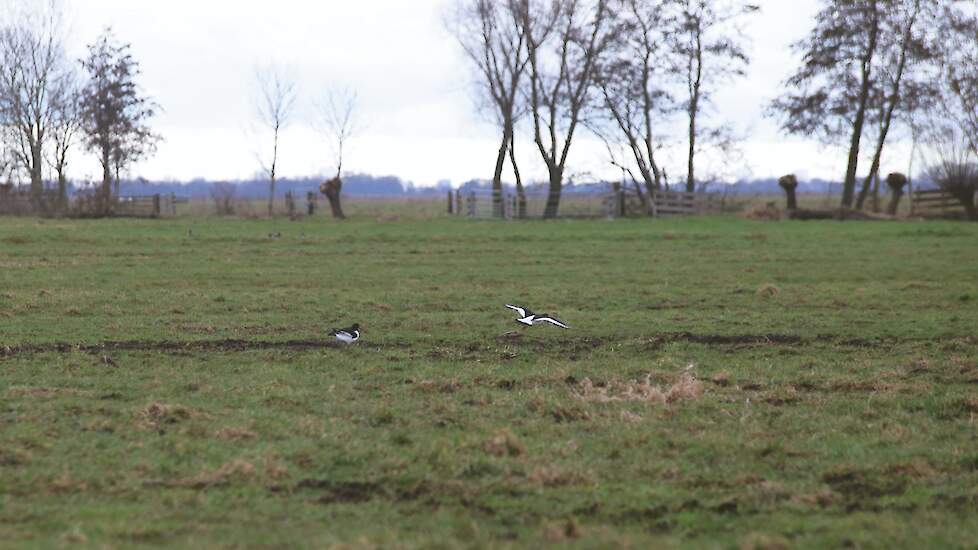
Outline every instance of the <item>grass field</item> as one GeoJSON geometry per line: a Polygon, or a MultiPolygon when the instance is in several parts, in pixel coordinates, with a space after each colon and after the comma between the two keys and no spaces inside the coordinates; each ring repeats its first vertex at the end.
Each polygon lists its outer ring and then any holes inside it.
{"type": "Polygon", "coordinates": [[[557,543],[583,547],[974,547],[978,534],[978,225],[946,223],[759,223],[730,218],[502,223],[404,217],[384,223],[364,214],[348,222],[214,219],[71,221],[0,218],[0,546],[7,548],[170,546],[256,547],[518,547],[557,543]],[[517,328],[503,303],[516,302],[558,315],[574,328],[517,328]],[[363,342],[346,348],[331,344],[326,330],[355,321],[363,324],[363,342]]]}

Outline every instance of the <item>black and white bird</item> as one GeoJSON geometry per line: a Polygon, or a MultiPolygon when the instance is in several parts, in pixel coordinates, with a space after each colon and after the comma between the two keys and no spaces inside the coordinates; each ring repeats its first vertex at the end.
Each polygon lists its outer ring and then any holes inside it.
{"type": "Polygon", "coordinates": [[[360,328],[358,323],[354,323],[351,327],[340,329],[332,329],[333,336],[339,341],[348,344],[356,343],[360,337],[360,328]]]}
{"type": "Polygon", "coordinates": [[[542,322],[550,323],[564,329],[569,329],[570,327],[554,317],[548,314],[537,314],[526,308],[514,305],[506,304],[506,307],[511,309],[517,312],[519,316],[515,321],[526,326],[533,326],[535,323],[542,322]]]}

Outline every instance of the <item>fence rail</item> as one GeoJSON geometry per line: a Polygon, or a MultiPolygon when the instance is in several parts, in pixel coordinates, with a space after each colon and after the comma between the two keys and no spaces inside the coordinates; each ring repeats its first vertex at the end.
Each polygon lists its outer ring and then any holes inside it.
{"type": "Polygon", "coordinates": [[[112,208],[112,215],[119,217],[141,217],[156,218],[176,215],[176,204],[187,202],[187,199],[178,198],[173,194],[155,194],[146,196],[128,196],[118,197],[112,208]]]}
{"type": "Polygon", "coordinates": [[[706,193],[698,193],[663,191],[656,191],[652,197],[653,216],[681,216],[700,215],[718,211],[720,207],[720,202],[714,195],[706,193]]]}
{"type": "MultiPolygon", "coordinates": [[[[721,204],[719,198],[712,194],[661,191],[654,193],[650,202],[647,196],[641,197],[633,190],[616,190],[609,185],[607,192],[577,193],[566,193],[559,196],[558,218],[615,218],[630,215],[679,216],[700,215],[719,211],[721,204]]],[[[521,200],[515,193],[505,191],[499,196],[488,190],[466,192],[458,191],[448,194],[448,213],[458,215],[463,215],[471,219],[513,219],[542,217],[549,197],[548,193],[526,192],[521,200]]]]}
{"type": "Polygon", "coordinates": [[[963,212],[964,208],[960,201],[948,192],[942,189],[928,189],[924,190],[917,190],[912,192],[911,216],[937,215],[944,215],[963,212]]]}

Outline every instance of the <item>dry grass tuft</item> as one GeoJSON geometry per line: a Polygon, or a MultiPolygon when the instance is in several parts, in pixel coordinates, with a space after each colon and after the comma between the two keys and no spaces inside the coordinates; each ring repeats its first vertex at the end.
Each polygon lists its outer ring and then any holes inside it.
{"type": "Polygon", "coordinates": [[[191,408],[180,405],[172,405],[157,402],[149,405],[140,411],[138,415],[143,421],[150,425],[155,426],[166,424],[175,424],[198,416],[198,413],[191,408]]]}
{"type": "Polygon", "coordinates": [[[508,430],[505,429],[500,431],[484,444],[483,449],[486,453],[499,457],[511,457],[522,456],[525,452],[525,446],[517,437],[508,430]]]}
{"type": "Polygon", "coordinates": [[[636,424],[641,422],[642,418],[641,416],[626,410],[622,410],[620,416],[621,421],[625,423],[636,424]]]}
{"type": "Polygon", "coordinates": [[[51,481],[47,487],[47,492],[54,494],[67,494],[83,492],[88,489],[88,484],[81,480],[77,480],[73,478],[66,472],[51,481]]]}
{"type": "Polygon", "coordinates": [[[756,296],[763,298],[773,298],[779,296],[782,292],[780,288],[772,284],[768,283],[760,286],[755,292],[756,296]]]}
{"type": "Polygon", "coordinates": [[[0,239],[3,243],[13,245],[20,245],[29,244],[34,241],[30,237],[19,235],[13,235],[0,239]]]}
{"type": "Polygon", "coordinates": [[[212,471],[205,471],[190,479],[183,481],[180,485],[196,489],[201,489],[221,485],[225,485],[235,482],[247,482],[253,480],[256,475],[256,469],[253,464],[240,459],[236,459],[212,471]]]}
{"type": "Polygon", "coordinates": [[[213,433],[215,438],[227,441],[242,441],[256,439],[259,435],[252,431],[242,428],[223,428],[213,433]]]}
{"type": "Polygon", "coordinates": [[[730,385],[730,374],[726,371],[722,371],[718,373],[711,377],[711,381],[718,386],[725,387],[730,385]]]}
{"type": "Polygon", "coordinates": [[[799,504],[811,506],[818,506],[822,508],[828,508],[837,502],[839,498],[837,494],[830,490],[825,490],[818,493],[794,496],[791,500],[796,503],[799,504]]]}
{"type": "Polygon", "coordinates": [[[770,535],[758,533],[751,533],[740,545],[741,550],[787,550],[792,547],[789,541],[783,537],[776,535],[770,535]]]}
{"type": "Polygon", "coordinates": [[[580,526],[574,518],[570,518],[566,522],[552,523],[547,524],[544,529],[544,538],[550,542],[560,542],[570,540],[579,539],[583,534],[580,526]]]}
{"type": "Polygon", "coordinates": [[[666,401],[669,403],[679,402],[699,398],[703,393],[703,384],[699,381],[690,373],[684,373],[680,378],[666,393],[666,401]]]}
{"type": "Polygon", "coordinates": [[[688,372],[682,374],[679,380],[671,386],[664,389],[651,383],[651,375],[647,375],[644,380],[634,380],[626,382],[612,382],[604,386],[595,386],[587,377],[579,383],[576,397],[587,402],[597,402],[601,403],[631,401],[659,403],[663,404],[674,403],[697,398],[703,394],[703,384],[688,372]]]}
{"type": "Polygon", "coordinates": [[[29,464],[32,459],[32,454],[28,451],[17,448],[0,448],[0,466],[21,466],[29,464]]]}
{"type": "Polygon", "coordinates": [[[455,393],[463,387],[460,381],[456,378],[443,382],[438,382],[430,380],[423,380],[418,382],[415,386],[416,390],[423,393],[455,393]]]}
{"type": "Polygon", "coordinates": [[[770,202],[762,207],[756,207],[741,213],[740,216],[746,219],[758,221],[780,221],[783,217],[783,213],[776,205],[776,203],[770,202]]]}
{"type": "Polygon", "coordinates": [[[530,474],[527,479],[542,486],[551,488],[571,485],[578,482],[585,481],[582,477],[553,465],[537,466],[530,474]]]}

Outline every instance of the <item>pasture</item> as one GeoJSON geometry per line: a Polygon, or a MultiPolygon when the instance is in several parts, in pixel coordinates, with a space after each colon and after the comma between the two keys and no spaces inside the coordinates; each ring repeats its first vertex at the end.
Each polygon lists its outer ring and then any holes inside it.
{"type": "Polygon", "coordinates": [[[535,547],[549,543],[581,547],[973,547],[978,533],[978,225],[937,222],[850,223],[826,222],[762,223],[727,217],[666,220],[484,222],[408,216],[379,220],[355,209],[349,222],[183,218],[153,221],[0,219],[0,539],[7,548],[166,546],[256,547],[535,547]],[[507,301],[556,314],[574,328],[517,327],[507,301]],[[363,342],[346,348],[333,345],[326,331],[355,321],[363,324],[363,342]]]}

